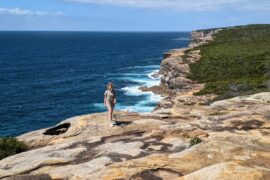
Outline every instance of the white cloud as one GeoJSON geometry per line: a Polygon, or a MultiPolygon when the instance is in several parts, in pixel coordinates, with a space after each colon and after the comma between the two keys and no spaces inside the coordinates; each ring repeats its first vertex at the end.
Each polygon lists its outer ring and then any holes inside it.
{"type": "Polygon", "coordinates": [[[24,16],[61,16],[65,15],[63,13],[59,11],[55,12],[49,12],[37,11],[25,10],[27,9],[13,8],[10,9],[6,8],[0,8],[0,15],[7,15],[24,16]]]}
{"type": "Polygon", "coordinates": [[[66,0],[64,1],[83,3],[106,4],[122,6],[138,7],[142,8],[161,9],[165,8],[178,10],[183,11],[207,11],[212,10],[229,7],[229,8],[252,10],[270,10],[270,1],[268,0],[66,0]]]}

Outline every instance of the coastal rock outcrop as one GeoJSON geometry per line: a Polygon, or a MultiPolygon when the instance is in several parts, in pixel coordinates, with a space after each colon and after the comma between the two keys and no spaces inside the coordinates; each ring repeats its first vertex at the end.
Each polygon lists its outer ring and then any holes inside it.
{"type": "Polygon", "coordinates": [[[126,179],[163,179],[168,180],[181,179],[222,179],[226,176],[234,179],[248,177],[252,179],[266,179],[270,178],[270,93],[258,94],[214,102],[210,105],[189,105],[193,108],[188,112],[173,116],[161,117],[153,113],[141,115],[135,113],[117,112],[118,126],[111,128],[107,122],[105,113],[101,113],[70,118],[53,127],[32,132],[19,136],[18,139],[26,142],[31,150],[0,160],[0,178],[13,179],[36,177],[44,176],[48,179],[103,179],[107,180],[126,179]],[[54,128],[67,123],[71,124],[64,133],[48,135],[43,134],[54,128]],[[201,138],[202,142],[191,147],[190,141],[194,138],[201,138]]]}
{"type": "Polygon", "coordinates": [[[200,60],[201,56],[200,54],[200,50],[193,49],[196,47],[214,40],[214,34],[220,31],[222,29],[212,29],[210,30],[193,31],[191,34],[191,43],[189,47],[185,48],[171,50],[164,55],[164,59],[161,64],[161,67],[159,73],[161,76],[161,84],[171,89],[178,91],[182,89],[186,89],[191,87],[194,83],[192,80],[188,79],[188,74],[189,76],[190,69],[189,65],[196,62],[200,60]]]}
{"type": "Polygon", "coordinates": [[[224,28],[222,29],[219,28],[215,29],[208,29],[192,31],[191,33],[191,37],[192,43],[191,42],[190,47],[194,47],[199,45],[204,44],[208,42],[213,40],[213,36],[218,32],[224,29],[224,28]]]}
{"type": "Polygon", "coordinates": [[[171,57],[162,61],[161,65],[160,74],[162,75],[161,79],[161,83],[170,89],[177,89],[182,88],[187,84],[192,82],[191,80],[187,80],[185,77],[188,75],[189,71],[189,65],[184,63],[181,58],[177,57],[171,57]]]}
{"type": "MultiPolygon", "coordinates": [[[[172,114],[179,114],[179,108],[183,110],[184,106],[188,113],[190,110],[190,105],[201,104],[209,104],[213,98],[217,97],[213,94],[201,96],[193,96],[193,92],[194,93],[198,92],[204,88],[204,84],[200,84],[190,79],[189,80],[190,70],[190,65],[199,61],[201,57],[200,50],[195,48],[203,44],[206,44],[214,40],[214,35],[223,29],[210,29],[208,30],[203,30],[193,31],[191,34],[191,42],[188,48],[175,49],[168,52],[164,54],[164,60],[162,61],[159,73],[161,76],[161,82],[160,89],[166,89],[171,90],[164,99],[160,101],[155,110],[167,109],[171,109],[172,114]]],[[[183,113],[183,111],[180,112],[183,113]]]]}

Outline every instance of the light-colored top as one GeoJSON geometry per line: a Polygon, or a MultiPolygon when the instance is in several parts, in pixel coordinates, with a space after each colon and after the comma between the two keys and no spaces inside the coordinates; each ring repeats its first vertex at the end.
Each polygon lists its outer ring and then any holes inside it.
{"type": "Polygon", "coordinates": [[[105,97],[107,101],[112,102],[113,102],[116,97],[116,96],[115,92],[110,90],[106,90],[104,94],[105,97]]]}

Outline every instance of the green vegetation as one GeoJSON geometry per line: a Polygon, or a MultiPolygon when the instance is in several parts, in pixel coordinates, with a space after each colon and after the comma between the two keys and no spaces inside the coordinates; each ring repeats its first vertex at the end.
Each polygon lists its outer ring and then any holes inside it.
{"type": "Polygon", "coordinates": [[[27,146],[22,142],[18,141],[16,138],[10,137],[3,137],[5,138],[0,138],[0,160],[6,157],[22,152],[27,150],[27,146]]]}
{"type": "Polygon", "coordinates": [[[203,141],[201,139],[197,137],[193,137],[190,141],[190,147],[200,143],[203,141]]]}
{"type": "Polygon", "coordinates": [[[233,28],[228,28],[220,32],[215,35],[215,41],[199,47],[202,55],[201,61],[191,65],[191,79],[196,80],[202,83],[206,83],[206,87],[201,91],[196,94],[198,95],[214,93],[218,95],[218,99],[222,99],[265,91],[269,91],[270,67],[270,25],[249,25],[247,26],[240,26],[233,28]]]}

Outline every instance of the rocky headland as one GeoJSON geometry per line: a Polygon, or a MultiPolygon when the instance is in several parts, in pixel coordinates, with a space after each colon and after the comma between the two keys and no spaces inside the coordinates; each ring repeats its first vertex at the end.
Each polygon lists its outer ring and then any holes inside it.
{"type": "Polygon", "coordinates": [[[165,96],[153,112],[143,114],[127,112],[116,112],[117,126],[111,128],[108,123],[106,113],[101,113],[79,116],[64,120],[55,126],[27,133],[17,137],[21,141],[25,142],[30,150],[0,160],[0,179],[55,179],[124,180],[128,179],[135,180],[198,180],[235,179],[239,180],[256,179],[270,179],[270,92],[263,92],[216,101],[212,101],[218,96],[211,93],[197,96],[193,95],[204,88],[206,84],[190,79],[190,65],[200,61],[201,57],[200,51],[197,47],[215,40],[215,35],[223,29],[192,31],[192,41],[189,47],[175,50],[165,53],[159,74],[161,75],[161,86],[141,89],[146,91],[150,90],[165,96]]]}

